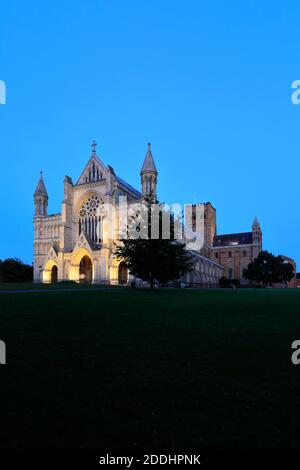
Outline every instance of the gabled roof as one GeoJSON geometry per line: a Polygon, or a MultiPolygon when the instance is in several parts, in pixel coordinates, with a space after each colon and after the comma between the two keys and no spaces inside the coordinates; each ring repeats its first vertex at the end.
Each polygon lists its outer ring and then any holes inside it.
{"type": "Polygon", "coordinates": [[[196,251],[194,250],[190,250],[193,255],[194,256],[203,260],[209,263],[217,266],[224,270],[224,266],[216,262],[216,261],[202,255],[196,251]]]}
{"type": "Polygon", "coordinates": [[[40,178],[37,185],[34,195],[35,196],[46,196],[48,197],[47,191],[45,185],[43,178],[43,174],[41,170],[40,174],[40,178]]]}
{"type": "Polygon", "coordinates": [[[88,236],[84,231],[81,231],[77,242],[76,245],[72,251],[73,251],[73,253],[79,248],[86,248],[88,251],[92,251],[99,248],[99,244],[94,243],[88,236]]]}
{"type": "Polygon", "coordinates": [[[109,165],[105,165],[96,154],[95,148],[96,144],[94,141],[92,144],[93,151],[92,149],[92,154],[83,171],[77,181],[75,185],[85,184],[85,178],[88,174],[89,169],[92,162],[95,162],[99,168],[101,172],[105,173],[103,179],[108,177],[111,173],[112,178],[117,182],[119,186],[126,190],[138,199],[141,197],[141,193],[136,189],[116,174],[113,168],[109,165]]]}
{"type": "Polygon", "coordinates": [[[158,173],[156,167],[152,154],[151,149],[151,145],[150,143],[146,144],[148,145],[147,150],[144,161],[141,171],[141,173],[146,172],[153,172],[158,173]]]}
{"type": "Polygon", "coordinates": [[[77,185],[81,183],[83,178],[87,175],[88,175],[88,169],[91,163],[94,162],[99,169],[105,173],[107,173],[108,170],[106,166],[97,155],[96,152],[95,148],[96,144],[94,140],[92,144],[93,151],[92,149],[92,154],[87,163],[85,167],[77,181],[76,184],[77,185]]]}
{"type": "Polygon", "coordinates": [[[120,183],[121,186],[125,187],[128,191],[133,193],[137,198],[139,198],[141,197],[141,193],[125,181],[120,177],[116,175],[115,176],[115,177],[118,183],[120,183]]]}
{"type": "Polygon", "coordinates": [[[235,246],[239,245],[252,244],[252,232],[246,232],[242,233],[231,234],[221,235],[216,235],[214,239],[213,246],[217,247],[218,246],[235,246]]]}
{"type": "Polygon", "coordinates": [[[43,268],[45,268],[49,260],[52,260],[58,262],[58,255],[56,247],[52,244],[49,248],[47,252],[47,255],[43,262],[43,268]]]}

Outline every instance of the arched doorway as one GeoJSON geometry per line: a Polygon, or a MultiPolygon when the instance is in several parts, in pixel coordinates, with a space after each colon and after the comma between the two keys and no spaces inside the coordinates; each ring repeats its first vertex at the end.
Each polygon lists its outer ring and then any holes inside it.
{"type": "Polygon", "coordinates": [[[93,269],[92,262],[88,255],[83,256],[83,257],[80,262],[79,269],[79,281],[83,283],[90,283],[92,282],[93,274],[93,269]]]}
{"type": "Polygon", "coordinates": [[[58,274],[58,269],[56,265],[53,265],[53,266],[51,270],[51,283],[55,283],[57,282],[58,274]]]}
{"type": "Polygon", "coordinates": [[[58,278],[58,267],[56,261],[55,261],[51,259],[46,262],[46,263],[44,268],[42,272],[42,281],[45,283],[53,283],[57,282],[58,278]]]}
{"type": "Polygon", "coordinates": [[[127,284],[128,278],[128,270],[126,265],[124,261],[123,261],[119,264],[118,271],[118,283],[122,285],[123,284],[127,284]]]}

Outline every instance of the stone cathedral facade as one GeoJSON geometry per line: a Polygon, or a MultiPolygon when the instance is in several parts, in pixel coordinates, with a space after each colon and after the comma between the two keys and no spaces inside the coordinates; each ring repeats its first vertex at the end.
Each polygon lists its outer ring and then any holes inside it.
{"type": "MultiPolygon", "coordinates": [[[[42,172],[34,194],[34,282],[53,282],[66,280],[110,284],[127,284],[133,279],[124,262],[117,261],[113,255],[114,244],[119,238],[119,197],[125,197],[129,206],[140,201],[148,194],[156,194],[158,173],[149,144],[140,173],[141,179],[141,191],[137,190],[117,175],[112,167],[103,163],[96,153],[96,142],[92,143],[92,154],[78,180],[74,183],[68,175],[64,179],[64,194],[60,213],[49,215],[47,210],[48,204],[48,196],[42,172]],[[114,211],[107,211],[105,207],[112,207],[114,211]]],[[[258,220],[254,219],[251,232],[218,236],[216,228],[216,211],[210,203],[201,203],[184,206],[184,241],[193,253],[195,261],[194,270],[186,275],[179,281],[185,285],[204,287],[215,287],[222,276],[243,280],[242,275],[243,270],[258,254],[262,248],[262,234],[258,220]]]]}

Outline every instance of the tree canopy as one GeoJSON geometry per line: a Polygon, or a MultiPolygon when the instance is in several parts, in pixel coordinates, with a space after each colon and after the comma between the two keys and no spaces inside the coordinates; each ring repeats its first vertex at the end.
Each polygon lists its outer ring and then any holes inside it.
{"type": "Polygon", "coordinates": [[[247,279],[253,282],[259,283],[263,286],[268,286],[274,283],[285,283],[285,286],[292,279],[293,275],[293,268],[292,264],[288,262],[281,256],[275,256],[267,251],[262,251],[254,261],[250,263],[243,273],[243,276],[247,279]]]}
{"type": "Polygon", "coordinates": [[[156,281],[162,283],[178,279],[184,274],[192,269],[194,264],[192,252],[187,251],[184,244],[174,239],[174,218],[172,214],[164,210],[163,205],[159,205],[159,210],[157,210],[157,202],[151,196],[146,198],[137,213],[133,214],[129,219],[128,223],[127,238],[122,239],[113,252],[116,258],[125,262],[131,274],[149,283],[152,289],[156,281]],[[169,227],[165,231],[164,224],[165,219],[169,221],[169,227]]]}
{"type": "Polygon", "coordinates": [[[16,258],[9,258],[2,261],[0,259],[0,282],[32,282],[33,278],[33,267],[24,263],[20,260],[16,258]]]}

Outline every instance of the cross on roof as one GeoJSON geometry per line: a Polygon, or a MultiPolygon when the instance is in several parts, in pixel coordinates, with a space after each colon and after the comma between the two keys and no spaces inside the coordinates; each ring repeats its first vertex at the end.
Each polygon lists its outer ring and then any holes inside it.
{"type": "Polygon", "coordinates": [[[91,145],[92,149],[92,153],[95,154],[96,152],[96,148],[97,144],[95,140],[94,139],[91,145]]]}

